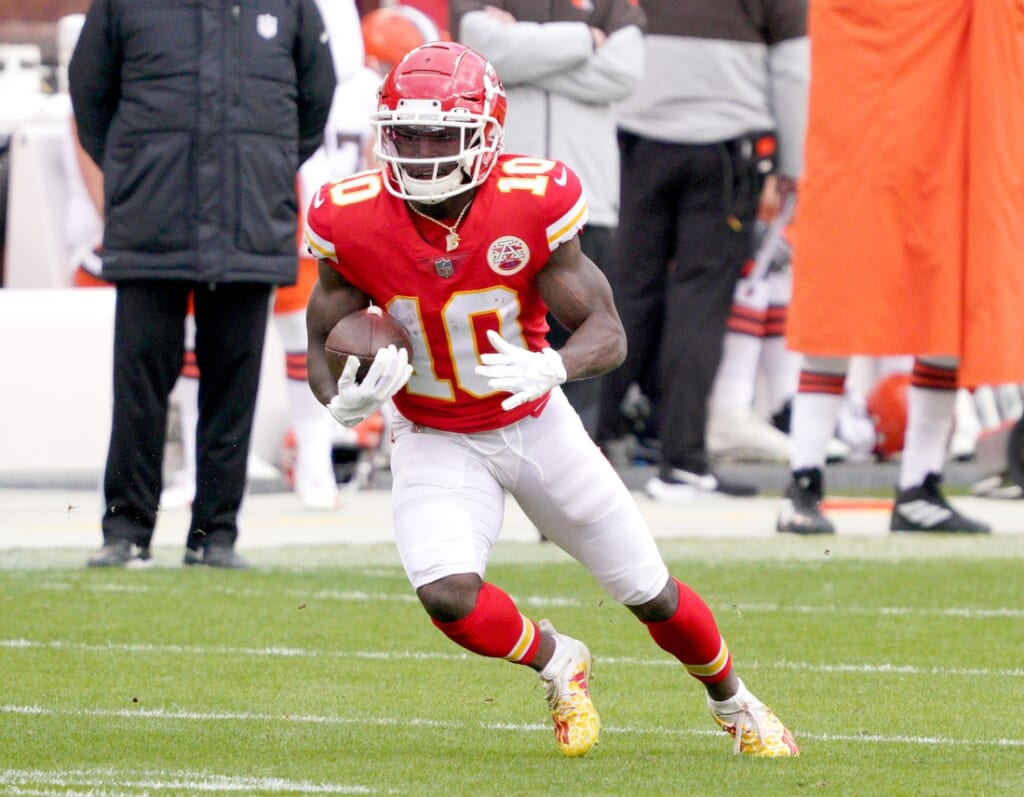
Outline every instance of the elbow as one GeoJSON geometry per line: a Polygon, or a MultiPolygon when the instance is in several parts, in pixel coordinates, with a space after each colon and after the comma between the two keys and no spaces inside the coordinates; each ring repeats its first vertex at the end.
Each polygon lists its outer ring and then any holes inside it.
{"type": "Polygon", "coordinates": [[[626,358],[628,351],[628,343],[625,331],[617,317],[609,317],[604,325],[599,349],[601,364],[600,373],[606,373],[615,369],[622,365],[626,358]]]}
{"type": "Polygon", "coordinates": [[[617,368],[624,363],[628,352],[628,347],[624,334],[619,342],[619,345],[615,348],[613,360],[612,369],[617,368]]]}
{"type": "Polygon", "coordinates": [[[619,331],[615,338],[606,349],[608,353],[607,371],[613,370],[622,365],[626,358],[628,351],[627,339],[624,330],[620,327],[619,331]]]}

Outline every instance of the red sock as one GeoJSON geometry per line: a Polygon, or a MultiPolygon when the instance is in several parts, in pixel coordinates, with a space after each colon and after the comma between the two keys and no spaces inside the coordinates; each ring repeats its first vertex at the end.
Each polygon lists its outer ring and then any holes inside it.
{"type": "Polygon", "coordinates": [[[731,657],[709,608],[695,591],[673,578],[678,588],[679,602],[676,613],[668,620],[646,624],[653,639],[660,647],[678,659],[692,676],[705,683],[716,683],[728,676],[732,666],[731,657]]]}
{"type": "Polygon", "coordinates": [[[449,623],[433,622],[451,640],[470,651],[487,657],[502,658],[515,663],[526,664],[532,661],[538,650],[541,638],[537,625],[520,613],[511,598],[504,592],[495,586],[485,582],[478,594],[477,604],[467,616],[458,621],[449,623]]]}

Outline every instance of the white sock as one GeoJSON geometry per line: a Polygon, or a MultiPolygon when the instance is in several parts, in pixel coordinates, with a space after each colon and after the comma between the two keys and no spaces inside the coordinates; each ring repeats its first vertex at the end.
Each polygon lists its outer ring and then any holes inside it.
{"type": "Polygon", "coordinates": [[[843,395],[836,395],[829,393],[797,393],[793,400],[792,413],[790,423],[790,438],[792,449],[791,470],[795,471],[810,468],[824,469],[826,461],[826,450],[829,442],[834,435],[838,418],[843,402],[843,395]]]}
{"type": "Polygon", "coordinates": [[[739,679],[739,688],[734,696],[725,700],[715,700],[709,694],[707,700],[708,704],[714,711],[717,715],[726,717],[736,714],[743,708],[745,704],[758,703],[757,699],[752,695],[746,687],[742,679],[739,679]]]}
{"type": "Polygon", "coordinates": [[[764,382],[767,392],[767,405],[773,413],[783,408],[786,402],[796,395],[798,387],[800,370],[802,359],[800,355],[787,349],[784,337],[771,336],[763,340],[761,355],[761,366],[764,376],[764,382]]]}
{"type": "Polygon", "coordinates": [[[555,648],[547,665],[540,671],[539,676],[545,680],[550,680],[560,674],[565,667],[568,661],[569,652],[565,644],[557,633],[552,635],[555,644],[555,648]]]}
{"type": "Polygon", "coordinates": [[[287,313],[274,313],[273,322],[285,352],[305,352],[307,347],[307,332],[305,322],[305,309],[287,313]]]}
{"type": "Polygon", "coordinates": [[[318,417],[304,418],[295,418],[292,425],[296,441],[296,459],[294,473],[295,490],[302,496],[309,492],[324,492],[338,489],[333,462],[333,427],[334,421],[326,409],[317,403],[317,407],[320,411],[318,417]]]}
{"type": "Polygon", "coordinates": [[[915,387],[911,384],[908,394],[908,413],[905,443],[901,457],[899,480],[899,489],[907,489],[921,484],[928,473],[943,473],[949,441],[952,430],[957,391],[915,387]]]}
{"type": "Polygon", "coordinates": [[[730,410],[744,410],[752,407],[754,398],[758,363],[761,351],[762,339],[754,336],[727,331],[723,344],[723,355],[716,377],[710,400],[711,412],[730,410]]]}

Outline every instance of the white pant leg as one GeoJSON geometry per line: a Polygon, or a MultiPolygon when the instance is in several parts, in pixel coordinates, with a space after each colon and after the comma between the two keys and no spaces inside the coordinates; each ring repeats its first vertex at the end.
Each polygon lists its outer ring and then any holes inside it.
{"type": "Polygon", "coordinates": [[[657,596],[670,576],[652,535],[628,489],[595,444],[561,390],[556,388],[542,414],[494,431],[467,435],[433,431],[414,431],[409,421],[395,413],[393,461],[393,515],[397,548],[408,577],[415,588],[452,574],[473,572],[483,577],[490,551],[498,538],[504,513],[504,493],[507,489],[546,538],[584,565],[606,592],[625,605],[639,605],[657,596]]]}
{"type": "Polygon", "coordinates": [[[521,463],[515,478],[506,485],[529,518],[547,538],[586,567],[603,589],[616,600],[627,605],[638,605],[653,599],[664,587],[669,574],[648,526],[627,487],[590,437],[561,390],[556,389],[540,418],[527,418],[515,425],[521,434],[521,463]]]}
{"type": "Polygon", "coordinates": [[[486,458],[466,444],[467,436],[433,431],[414,431],[411,423],[395,411],[393,418],[394,443],[391,456],[393,520],[395,539],[399,555],[412,586],[417,588],[449,575],[472,572],[484,577],[488,555],[499,535],[504,516],[504,490],[490,469],[486,458]]]}

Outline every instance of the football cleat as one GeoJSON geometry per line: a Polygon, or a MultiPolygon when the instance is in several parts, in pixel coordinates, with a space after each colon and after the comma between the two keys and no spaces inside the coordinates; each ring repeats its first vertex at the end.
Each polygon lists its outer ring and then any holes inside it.
{"type": "Polygon", "coordinates": [[[591,671],[592,657],[586,645],[579,641],[556,632],[549,621],[541,620],[538,624],[542,634],[556,636],[560,649],[540,674],[540,678],[546,689],[546,698],[552,714],[556,741],[562,753],[570,757],[585,756],[598,741],[601,723],[589,693],[589,680],[591,671]]]}
{"type": "Polygon", "coordinates": [[[785,491],[776,524],[778,532],[804,535],[819,534],[831,534],[835,532],[834,524],[821,512],[820,505],[823,494],[823,475],[820,468],[808,468],[792,472],[792,480],[785,491]]]}
{"type": "Polygon", "coordinates": [[[990,527],[985,523],[968,518],[955,510],[946,500],[941,492],[941,476],[936,473],[928,473],[921,485],[903,490],[898,490],[891,517],[890,530],[905,532],[946,532],[975,534],[990,532],[990,527]]]}
{"type": "Polygon", "coordinates": [[[717,702],[708,696],[708,708],[718,725],[735,739],[733,753],[758,757],[795,757],[799,755],[799,748],[792,734],[769,708],[753,695],[741,682],[739,691],[732,699],[717,702]]]}

